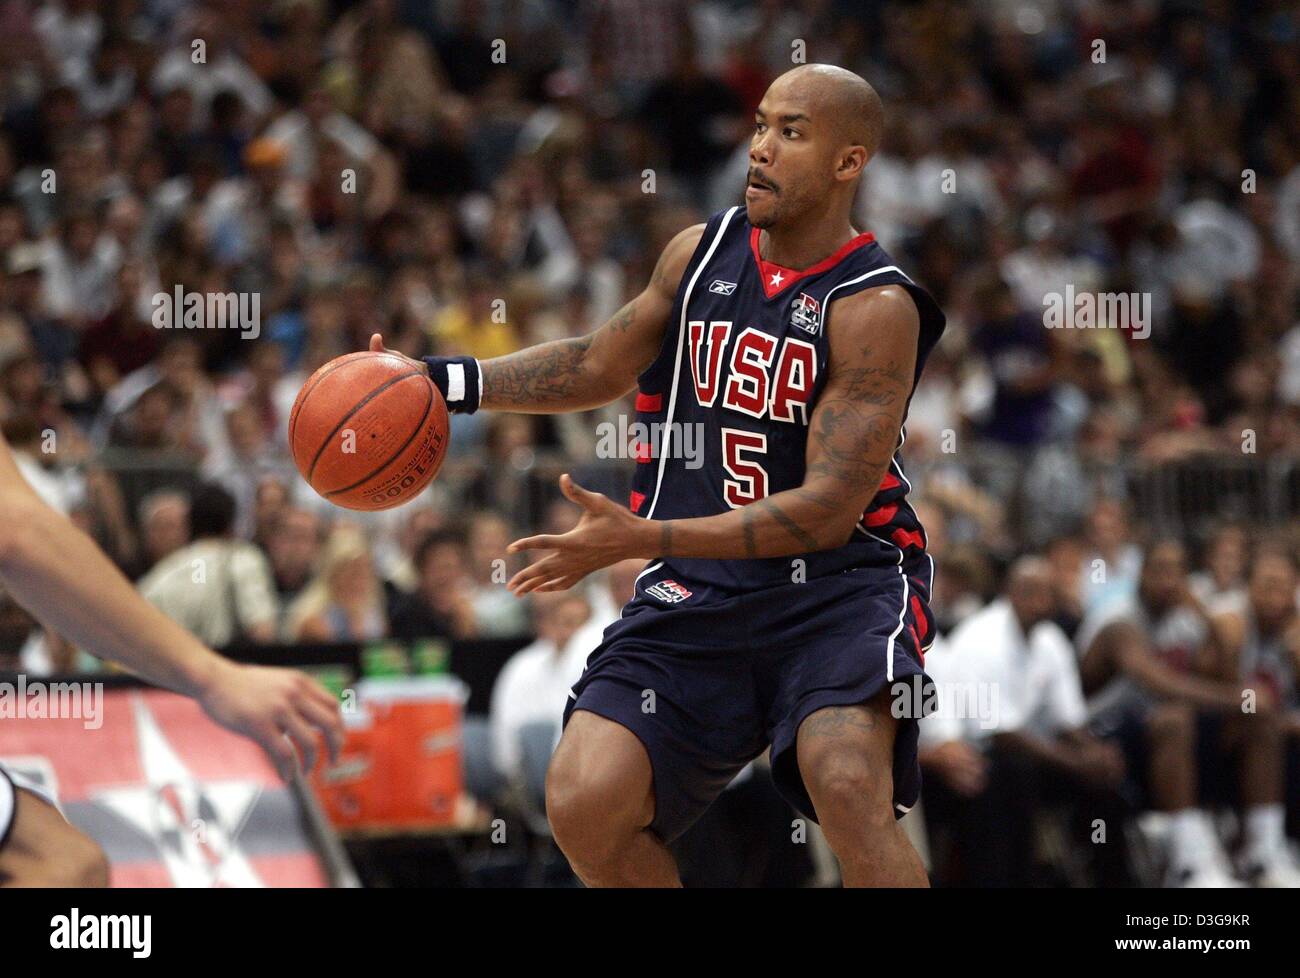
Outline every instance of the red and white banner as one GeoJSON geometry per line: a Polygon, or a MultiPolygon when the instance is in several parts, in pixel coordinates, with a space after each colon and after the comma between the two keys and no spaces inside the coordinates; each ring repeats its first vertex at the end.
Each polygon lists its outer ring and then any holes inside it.
{"type": "Polygon", "coordinates": [[[303,810],[293,791],[280,780],[258,746],[215,725],[191,699],[155,689],[110,689],[103,694],[100,727],[91,729],[83,718],[28,718],[0,720],[0,763],[51,791],[70,820],[102,845],[109,856],[114,886],[177,887],[328,887],[327,870],[309,834],[303,810]]]}

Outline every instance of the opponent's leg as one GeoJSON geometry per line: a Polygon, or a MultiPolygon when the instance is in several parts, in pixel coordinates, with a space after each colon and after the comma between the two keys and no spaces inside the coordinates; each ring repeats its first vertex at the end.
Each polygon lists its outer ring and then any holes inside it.
{"type": "Polygon", "coordinates": [[[897,721],[891,714],[884,693],[865,705],[827,707],[810,714],[799,726],[796,743],[799,770],[829,845],[838,857],[845,886],[929,886],[922,861],[895,818],[893,764],[897,721]]]}
{"type": "Polygon", "coordinates": [[[649,828],[655,813],[652,765],[641,740],[623,725],[586,710],[576,709],[570,718],[548,770],[546,789],[547,814],[557,843],[580,879],[588,886],[647,886],[676,887],[681,885],[675,861],[665,845],[649,828]]]}
{"type": "MultiPolygon", "coordinates": [[[[109,865],[100,847],[90,838],[67,822],[57,809],[30,791],[17,789],[12,792],[15,807],[9,835],[0,850],[0,886],[21,887],[107,887],[109,879],[109,865]]],[[[0,791],[8,788],[8,783],[0,785],[0,791]]]]}

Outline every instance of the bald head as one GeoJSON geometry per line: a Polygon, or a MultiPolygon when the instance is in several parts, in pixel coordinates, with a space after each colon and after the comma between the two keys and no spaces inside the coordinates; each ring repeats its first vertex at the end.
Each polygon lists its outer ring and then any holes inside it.
{"type": "Polygon", "coordinates": [[[745,195],[747,217],[751,225],[770,232],[783,226],[797,227],[807,221],[838,212],[837,223],[847,224],[863,169],[879,146],[884,112],[875,90],[860,76],[836,66],[817,64],[795,67],[772,82],[755,111],[755,127],[750,146],[750,168],[745,195]]]}
{"type": "Polygon", "coordinates": [[[883,103],[873,87],[856,73],[834,65],[822,64],[799,65],[779,76],[769,88],[769,93],[809,104],[810,115],[825,113],[844,142],[864,146],[870,159],[878,149],[884,125],[883,103]]]}

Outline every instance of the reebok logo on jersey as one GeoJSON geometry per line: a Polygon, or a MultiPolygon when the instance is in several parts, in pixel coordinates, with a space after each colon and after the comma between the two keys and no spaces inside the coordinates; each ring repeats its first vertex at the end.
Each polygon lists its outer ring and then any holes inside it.
{"type": "Polygon", "coordinates": [[[792,302],[790,323],[812,334],[816,334],[820,327],[820,304],[816,299],[806,293],[801,292],[792,302]]]}
{"type": "Polygon", "coordinates": [[[647,593],[666,603],[676,603],[690,597],[692,592],[673,580],[669,579],[647,587],[647,593]]]}
{"type": "Polygon", "coordinates": [[[719,280],[714,280],[710,286],[709,292],[724,295],[731,295],[734,291],[736,287],[736,283],[719,280]]]}

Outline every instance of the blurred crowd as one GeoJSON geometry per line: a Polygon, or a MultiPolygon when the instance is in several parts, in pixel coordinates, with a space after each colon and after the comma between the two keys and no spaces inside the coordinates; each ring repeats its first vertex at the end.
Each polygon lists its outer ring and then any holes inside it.
{"type": "MultiPolygon", "coordinates": [[[[0,424],[31,483],[90,533],[149,596],[212,643],[534,636],[560,650],[617,614],[624,574],[601,575],[580,604],[520,604],[502,586],[521,564],[504,547],[523,532],[563,532],[577,517],[554,489],[554,475],[571,468],[590,487],[624,498],[627,463],[597,458],[597,423],[632,411],[630,403],[561,418],[486,414],[454,419],[450,460],[423,498],[388,514],[346,514],[317,498],[295,473],[286,443],[287,413],[305,377],[332,357],[362,348],[373,331],[404,354],[465,353],[486,357],[597,328],[646,282],[660,249],[676,231],[740,200],[753,109],[772,78],[799,61],[842,64],[872,81],[888,109],[883,148],[867,169],[855,216],[943,306],[950,324],[911,403],[904,454],[940,569],[934,603],[945,633],[996,602],[1018,557],[1041,554],[1057,622],[1068,642],[1092,613],[1137,594],[1152,530],[1132,496],[1134,472],[1274,466],[1281,491],[1216,536],[1205,519],[1177,525],[1191,591],[1205,615],[1243,613],[1260,525],[1295,517],[1299,494],[1300,356],[1300,13],[1284,0],[893,2],[850,0],[0,0],[0,424]],[[154,296],[183,291],[259,296],[256,330],[156,328],[154,296]],[[1089,329],[1047,328],[1043,315],[1052,295],[1130,294],[1089,329]],[[196,566],[219,587],[192,588],[196,566]]],[[[76,654],[5,604],[0,651],[36,670],[74,667],[76,654]]]]}

